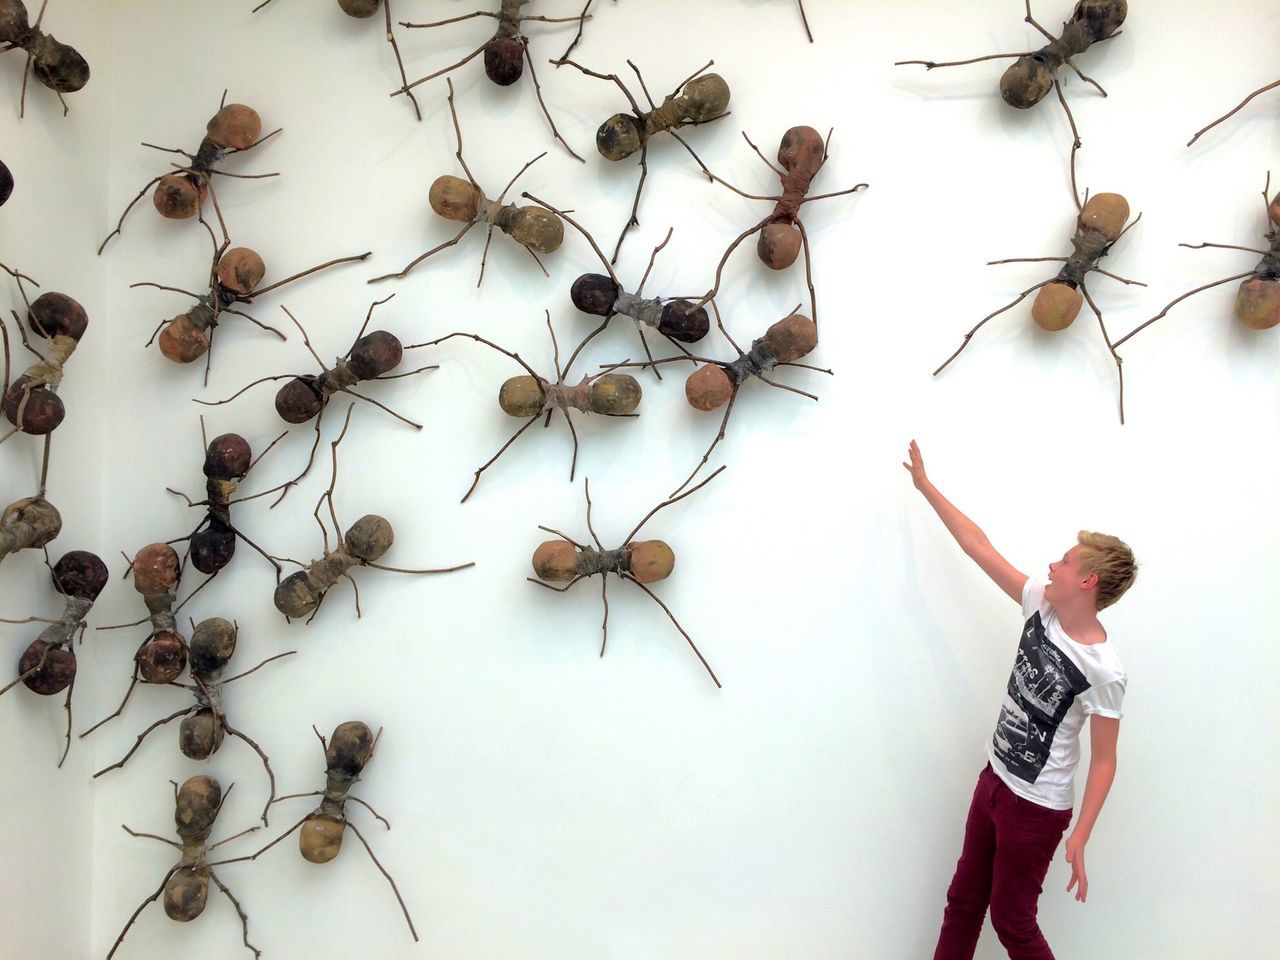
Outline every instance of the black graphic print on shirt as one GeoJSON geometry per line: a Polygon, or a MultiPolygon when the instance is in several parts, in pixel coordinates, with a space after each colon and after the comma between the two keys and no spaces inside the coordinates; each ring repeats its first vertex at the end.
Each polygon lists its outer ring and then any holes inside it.
{"type": "Polygon", "coordinates": [[[1013,775],[1028,783],[1034,783],[1047,761],[1056,730],[1077,696],[1091,686],[1081,670],[1057,647],[1048,639],[1041,615],[1037,610],[1025,623],[1017,656],[993,739],[995,754],[1013,775]]]}

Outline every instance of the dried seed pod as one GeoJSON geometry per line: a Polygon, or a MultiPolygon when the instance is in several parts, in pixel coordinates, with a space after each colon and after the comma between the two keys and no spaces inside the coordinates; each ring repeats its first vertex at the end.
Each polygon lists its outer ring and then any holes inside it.
{"type": "Polygon", "coordinates": [[[775,356],[778,363],[791,363],[808,354],[816,348],[818,342],[816,325],[808,318],[800,314],[792,314],[774,323],[768,328],[763,338],[765,344],[775,356]]]}
{"type": "Polygon", "coordinates": [[[299,619],[314,613],[324,596],[324,592],[317,587],[305,571],[298,571],[285,578],[275,589],[273,598],[276,608],[290,619],[299,619]]]}
{"type": "Polygon", "coordinates": [[[512,417],[526,418],[538,415],[544,409],[546,394],[538,378],[528,375],[521,375],[506,379],[500,387],[498,402],[504,412],[512,417]]]}
{"type": "Polygon", "coordinates": [[[1033,303],[1032,312],[1033,320],[1043,329],[1050,331],[1060,331],[1069,326],[1078,315],[1084,301],[1081,293],[1074,287],[1062,282],[1052,281],[1041,287],[1033,303]]]}
{"type": "Polygon", "coordinates": [[[1052,88],[1054,80],[1053,71],[1037,55],[1033,54],[1020,57],[1006,69],[1000,80],[1000,89],[1002,97],[1009,105],[1019,109],[1027,109],[1039,102],[1052,88]]]}
{"type": "Polygon", "coordinates": [[[301,854],[307,861],[314,863],[326,863],[335,858],[340,851],[346,821],[336,819],[323,814],[316,814],[307,818],[299,832],[299,846],[301,854]]]}
{"type": "Polygon", "coordinates": [[[188,312],[173,318],[164,328],[158,336],[158,345],[162,355],[172,362],[179,363],[191,363],[207,354],[210,344],[210,333],[208,328],[197,325],[188,312]]]}
{"type": "Polygon", "coordinates": [[[519,40],[509,37],[495,37],[484,44],[484,61],[485,73],[491,81],[500,86],[510,86],[522,77],[525,48],[519,40]]]}
{"type": "Polygon", "coordinates": [[[697,77],[686,84],[677,100],[681,108],[681,119],[695,123],[703,123],[722,115],[727,111],[730,99],[730,88],[720,75],[712,73],[697,77]]]}
{"type": "Polygon", "coordinates": [[[84,87],[90,76],[90,67],[81,54],[71,46],[59,42],[50,35],[44,34],[34,41],[29,49],[32,54],[32,70],[37,79],[48,88],[63,93],[77,92],[84,87]]]}
{"type": "Polygon", "coordinates": [[[357,778],[372,758],[376,737],[372,730],[363,721],[348,721],[340,724],[335,729],[325,751],[326,765],[329,772],[340,774],[343,778],[352,779],[357,778]]]}
{"type": "Polygon", "coordinates": [[[3,411],[7,420],[24,433],[37,436],[49,434],[60,425],[65,416],[65,406],[57,394],[44,385],[30,386],[38,382],[32,377],[24,375],[17,378],[10,386],[3,398],[3,411]],[[18,422],[20,407],[22,415],[22,423],[18,422]]]}
{"type": "Polygon", "coordinates": [[[166,174],[157,184],[153,192],[153,203],[157,211],[163,216],[170,219],[189,219],[196,216],[204,204],[208,191],[207,183],[203,181],[195,183],[189,174],[166,174]]]}
{"type": "Polygon", "coordinates": [[[338,0],[338,4],[344,13],[354,18],[367,18],[372,16],[378,11],[381,0],[338,0]]]}
{"type": "Polygon", "coordinates": [[[518,208],[507,232],[514,240],[539,253],[549,254],[559,249],[563,242],[564,231],[563,224],[556,215],[540,207],[534,206],[523,206],[518,208]]]}
{"type": "Polygon", "coordinates": [[[634,541],[627,544],[631,575],[643,585],[667,578],[673,572],[675,561],[674,552],[666,542],[659,540],[634,541]]]}
{"type": "Polygon", "coordinates": [[[31,303],[28,313],[28,320],[33,330],[45,339],[51,339],[61,336],[79,342],[87,329],[88,319],[85,309],[76,300],[62,293],[50,292],[43,294],[31,303]]]}
{"type": "Polygon", "coordinates": [[[180,866],[170,875],[164,886],[163,904],[166,915],[171,919],[181,922],[188,922],[201,915],[206,905],[209,882],[208,868],[199,868],[188,866],[180,866]]]}
{"type": "Polygon", "coordinates": [[[236,647],[237,632],[233,623],[221,617],[214,617],[203,620],[194,628],[190,644],[190,662],[192,673],[201,676],[213,675],[224,667],[233,655],[236,647]]]}
{"type": "Polygon", "coordinates": [[[596,137],[596,146],[600,155],[609,161],[620,161],[634,154],[644,146],[643,128],[638,120],[632,115],[620,113],[612,116],[599,126],[596,137]]]}
{"type": "Polygon", "coordinates": [[[376,330],[358,339],[353,346],[348,357],[348,367],[360,379],[372,379],[390,371],[400,364],[403,358],[403,346],[399,338],[387,331],[376,330]]]}
{"type": "Polygon", "coordinates": [[[687,402],[696,409],[706,412],[720,407],[729,401],[734,391],[734,384],[722,367],[716,364],[704,364],[687,378],[685,387],[687,402]]]}
{"type": "Polygon", "coordinates": [[[365,515],[356,521],[345,534],[344,546],[351,555],[363,561],[375,562],[389,550],[394,541],[394,531],[389,521],[379,515],[365,515]]]}
{"type": "Polygon", "coordinates": [[[1123,24],[1127,15],[1127,0],[1079,0],[1072,14],[1072,20],[1083,22],[1086,26],[1090,35],[1095,42],[1106,39],[1116,32],[1123,24]]]}
{"type": "Polygon", "coordinates": [[[194,760],[206,760],[219,749],[224,738],[224,726],[214,715],[211,709],[202,709],[193,714],[182,719],[179,731],[179,747],[184,756],[194,760]]]}
{"type": "Polygon", "coordinates": [[[0,43],[18,43],[31,32],[27,11],[24,3],[20,0],[0,0],[0,43]]]}
{"type": "Polygon", "coordinates": [[[178,581],[181,563],[176,551],[169,545],[162,543],[152,543],[140,549],[132,562],[131,569],[135,590],[144,595],[162,593],[175,587],[178,581]]]}
{"type": "Polygon", "coordinates": [[[802,237],[798,228],[790,223],[776,222],[765,225],[758,234],[757,251],[759,259],[771,269],[782,270],[788,268],[796,261],[802,248],[802,237]]]}
{"type": "Polygon", "coordinates": [[[474,221],[485,198],[480,189],[475,184],[449,174],[436,178],[429,189],[429,204],[436,214],[447,219],[468,223],[474,221]]]}
{"type": "Polygon", "coordinates": [[[585,274],[578,277],[571,286],[570,297],[576,308],[583,312],[597,316],[606,317],[612,314],[619,295],[622,290],[621,286],[609,276],[598,274],[585,274]]]}
{"type": "Polygon", "coordinates": [[[216,436],[208,445],[202,470],[207,478],[228,480],[242,477],[248,472],[252,459],[252,452],[249,444],[242,436],[232,433],[216,436]]]}
{"type": "Polygon", "coordinates": [[[177,832],[185,842],[201,841],[209,835],[221,806],[223,794],[219,782],[212,777],[202,775],[189,778],[179,787],[175,808],[175,820],[177,832]]]}
{"type": "Polygon", "coordinates": [[[577,548],[572,544],[562,539],[542,542],[534,551],[532,563],[536,576],[543,580],[555,582],[564,582],[574,579],[577,575],[577,548]]]}
{"type": "Polygon", "coordinates": [[[266,267],[260,255],[251,249],[244,247],[235,247],[226,251],[218,261],[216,269],[217,280],[226,289],[240,296],[251,295],[265,275],[266,267]]]}
{"type": "Polygon", "coordinates": [[[642,392],[639,382],[633,377],[626,374],[604,374],[591,380],[589,390],[590,406],[591,412],[614,416],[630,414],[635,411],[642,398],[642,392]]]}
{"type": "Polygon", "coordinates": [[[1079,214],[1079,224],[1082,228],[1095,230],[1104,235],[1112,243],[1120,236],[1129,218],[1129,206],[1126,199],[1121,195],[1113,193],[1099,193],[1090,198],[1079,214]]]}
{"type": "Polygon", "coordinates": [[[38,638],[30,644],[20,657],[18,669],[20,675],[35,671],[24,678],[23,682],[28,689],[40,695],[54,695],[66,689],[75,678],[77,665],[74,651],[69,647],[53,646],[38,638]],[[43,665],[39,670],[34,669],[43,660],[43,665]]]}
{"type": "Polygon", "coordinates": [[[279,416],[287,422],[296,424],[306,422],[320,413],[325,404],[325,399],[316,383],[316,378],[309,375],[294,378],[286,383],[277,393],[275,400],[275,408],[279,416]]]}
{"type": "Polygon", "coordinates": [[[1235,308],[1238,319],[1247,326],[1254,329],[1266,329],[1280,324],[1280,281],[1264,279],[1255,277],[1245,281],[1238,290],[1235,308]]]}
{"type": "Polygon", "coordinates": [[[0,529],[21,525],[30,525],[34,534],[33,540],[23,546],[38,548],[43,547],[56,538],[61,531],[61,516],[57,509],[41,496],[19,499],[8,505],[0,515],[0,529]]]}
{"type": "Polygon", "coordinates": [[[698,342],[709,332],[709,316],[704,308],[696,306],[688,300],[671,300],[664,304],[658,331],[672,339],[687,343],[698,342]]]}
{"type": "Polygon", "coordinates": [[[139,676],[147,683],[171,683],[179,677],[186,665],[187,655],[186,643],[181,636],[175,633],[160,633],[142,645],[136,656],[139,676]]]}
{"type": "Polygon", "coordinates": [[[239,150],[247,149],[257,142],[261,134],[261,118],[254,109],[242,104],[234,103],[223,106],[207,124],[207,137],[211,142],[224,149],[239,150]]]}
{"type": "Polygon", "coordinates": [[[88,551],[74,550],[66,552],[55,564],[51,575],[56,589],[65,596],[95,601],[110,577],[106,566],[98,556],[88,551]]]}
{"type": "Polygon", "coordinates": [[[825,161],[826,144],[821,134],[814,128],[802,125],[789,128],[784,134],[780,142],[777,157],[779,164],[787,171],[806,174],[810,180],[818,173],[825,161]]]}

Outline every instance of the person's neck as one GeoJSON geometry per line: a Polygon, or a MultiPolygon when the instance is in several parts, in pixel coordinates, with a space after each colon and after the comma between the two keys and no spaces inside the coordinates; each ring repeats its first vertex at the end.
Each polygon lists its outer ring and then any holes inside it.
{"type": "Polygon", "coordinates": [[[1083,604],[1070,608],[1056,608],[1059,624],[1067,635],[1077,643],[1088,645],[1105,642],[1107,638],[1105,630],[1098,619],[1097,610],[1090,604],[1083,604]]]}

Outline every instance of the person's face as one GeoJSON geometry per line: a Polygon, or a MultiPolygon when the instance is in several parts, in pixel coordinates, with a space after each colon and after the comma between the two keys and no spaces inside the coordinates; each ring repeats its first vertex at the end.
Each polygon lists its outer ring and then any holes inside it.
{"type": "Polygon", "coordinates": [[[1050,563],[1048,570],[1049,574],[1044,596],[1051,604],[1058,606],[1071,601],[1080,591],[1090,589],[1097,584],[1097,575],[1082,568],[1080,544],[1076,544],[1064,554],[1060,560],[1050,563]]]}

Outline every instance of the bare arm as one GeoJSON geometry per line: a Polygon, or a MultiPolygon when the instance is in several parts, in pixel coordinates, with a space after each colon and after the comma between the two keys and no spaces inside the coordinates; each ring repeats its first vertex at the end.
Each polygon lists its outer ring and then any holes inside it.
{"type": "Polygon", "coordinates": [[[1091,741],[1091,759],[1084,793],[1076,826],[1066,844],[1066,857],[1072,867],[1072,875],[1066,890],[1076,887],[1075,899],[1084,903],[1087,898],[1088,882],[1085,868],[1084,849],[1114,779],[1116,768],[1116,750],[1120,720],[1095,714],[1090,719],[1091,741]]]}
{"type": "Polygon", "coordinates": [[[1013,567],[992,545],[982,530],[942,495],[927,478],[922,457],[916,442],[912,439],[909,449],[909,462],[902,463],[911,475],[915,487],[921,492],[965,553],[1009,596],[1016,602],[1021,603],[1023,589],[1028,577],[1013,567]]]}

